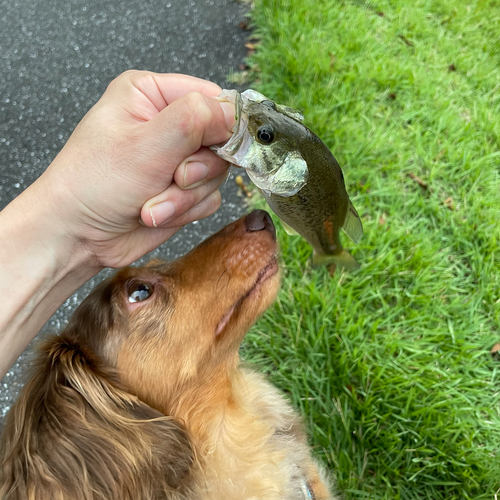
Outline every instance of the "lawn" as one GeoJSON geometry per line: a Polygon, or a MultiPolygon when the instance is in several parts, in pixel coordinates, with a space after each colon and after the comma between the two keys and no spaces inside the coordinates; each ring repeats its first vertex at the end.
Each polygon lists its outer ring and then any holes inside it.
{"type": "Polygon", "coordinates": [[[284,273],[283,286],[277,302],[252,329],[244,345],[243,356],[269,375],[305,415],[316,455],[327,465],[336,478],[337,490],[344,499],[494,499],[500,487],[500,362],[489,353],[500,335],[500,0],[335,1],[331,0],[256,0],[251,21],[259,45],[249,60],[248,84],[274,100],[303,110],[306,124],[328,144],[344,171],[349,194],[363,221],[365,235],[356,246],[343,234],[343,242],[361,264],[361,270],[329,276],[325,269],[311,269],[311,249],[301,237],[289,236],[279,227],[284,273]]]}

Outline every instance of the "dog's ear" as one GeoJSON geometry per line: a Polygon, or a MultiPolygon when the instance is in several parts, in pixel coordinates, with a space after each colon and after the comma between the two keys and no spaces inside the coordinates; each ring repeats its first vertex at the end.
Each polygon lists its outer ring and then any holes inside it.
{"type": "Polygon", "coordinates": [[[0,499],[5,500],[120,500],[170,498],[170,493],[184,487],[193,459],[193,452],[187,435],[181,424],[153,409],[112,383],[113,373],[104,371],[93,354],[65,335],[48,339],[42,348],[43,352],[34,368],[34,375],[23,389],[21,395],[7,416],[0,445],[0,499]]]}

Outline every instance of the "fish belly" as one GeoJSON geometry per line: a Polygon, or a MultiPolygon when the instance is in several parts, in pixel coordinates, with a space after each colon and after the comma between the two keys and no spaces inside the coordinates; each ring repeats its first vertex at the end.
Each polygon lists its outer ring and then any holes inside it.
{"type": "Polygon", "coordinates": [[[275,195],[264,196],[270,207],[277,216],[306,240],[313,248],[318,255],[331,255],[340,254],[343,249],[339,235],[339,228],[334,219],[330,216],[325,216],[317,210],[315,206],[309,206],[305,204],[296,196],[286,198],[275,195]]]}
{"type": "Polygon", "coordinates": [[[305,239],[313,247],[313,266],[327,266],[331,273],[336,267],[351,270],[359,268],[357,261],[344,249],[340,240],[341,217],[332,214],[326,215],[318,210],[322,205],[319,199],[316,205],[307,204],[299,195],[286,198],[271,194],[267,195],[263,193],[266,200],[272,210],[285,224],[289,226],[305,239]]]}

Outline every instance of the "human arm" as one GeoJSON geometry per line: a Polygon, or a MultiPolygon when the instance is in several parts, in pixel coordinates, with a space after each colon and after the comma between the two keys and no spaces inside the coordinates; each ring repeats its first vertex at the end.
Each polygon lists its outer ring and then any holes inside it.
{"type": "Polygon", "coordinates": [[[183,75],[161,75],[145,72],[127,72],[112,82],[103,96],[79,124],[63,149],[40,178],[0,213],[0,362],[0,379],[50,317],[70,294],[104,267],[121,267],[129,264],[168,239],[184,224],[211,215],[220,205],[219,187],[227,170],[227,164],[210,152],[207,146],[228,140],[234,120],[234,106],[216,99],[221,89],[215,84],[183,75]],[[168,212],[160,202],[171,202],[175,212],[162,224],[162,216],[168,212]],[[207,166],[207,177],[203,178],[201,162],[207,166]]]}

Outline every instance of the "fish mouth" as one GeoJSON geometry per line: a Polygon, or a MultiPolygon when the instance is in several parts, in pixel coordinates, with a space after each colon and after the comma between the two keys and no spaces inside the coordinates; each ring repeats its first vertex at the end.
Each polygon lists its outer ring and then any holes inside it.
{"type": "Polygon", "coordinates": [[[248,169],[245,158],[254,141],[248,129],[249,117],[246,111],[246,106],[252,102],[260,102],[264,100],[269,100],[265,96],[251,89],[249,89],[242,93],[235,90],[223,90],[218,97],[234,104],[235,106],[236,123],[233,127],[233,134],[226,142],[216,145],[210,146],[210,149],[216,153],[220,157],[238,167],[248,169]]]}
{"type": "Polygon", "coordinates": [[[243,303],[257,295],[267,281],[273,277],[279,272],[279,268],[276,253],[261,270],[258,274],[254,283],[229,309],[224,315],[218,324],[215,331],[215,336],[217,337],[221,334],[232,318],[240,309],[243,303]]]}
{"type": "Polygon", "coordinates": [[[218,97],[227,101],[235,105],[235,112],[236,122],[232,130],[233,134],[226,142],[209,147],[220,156],[233,164],[237,162],[235,156],[243,145],[244,141],[249,143],[244,149],[246,153],[251,141],[248,141],[249,137],[249,133],[246,141],[245,140],[245,133],[247,132],[248,124],[248,116],[243,111],[243,100],[240,93],[235,90],[223,90],[218,97]]]}
{"type": "MultiPolygon", "coordinates": [[[[246,152],[252,140],[250,136],[247,132],[249,119],[247,113],[244,113],[245,103],[253,102],[258,103],[269,100],[268,98],[256,91],[249,89],[242,93],[235,90],[230,90],[224,89],[218,97],[234,104],[235,106],[236,122],[233,128],[233,134],[231,138],[223,144],[214,146],[215,148],[222,149],[224,153],[234,158],[237,152],[242,148],[246,152]]],[[[240,164],[236,163],[237,167],[240,164]]]]}

